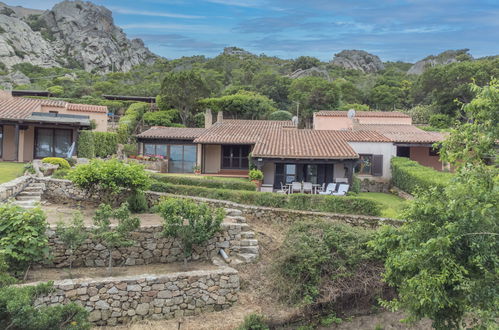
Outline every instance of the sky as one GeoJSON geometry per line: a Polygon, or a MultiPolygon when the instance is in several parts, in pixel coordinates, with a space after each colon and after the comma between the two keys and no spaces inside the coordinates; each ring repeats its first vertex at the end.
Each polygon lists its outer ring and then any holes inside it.
{"type": "MultiPolygon", "coordinates": [[[[136,0],[94,0],[93,2],[112,10],[115,23],[122,28],[130,38],[141,38],[150,50],[169,59],[194,55],[217,56],[226,46],[237,46],[256,54],[264,54],[288,59],[304,55],[316,57],[324,61],[332,60],[334,54],[346,49],[361,49],[377,55],[384,61],[396,61],[415,62],[429,55],[436,55],[444,50],[468,48],[474,57],[479,57],[499,54],[499,0],[369,0],[363,1],[345,0],[136,0]]],[[[49,9],[59,1],[47,0],[2,0],[8,4],[39,9],[49,9]]]]}

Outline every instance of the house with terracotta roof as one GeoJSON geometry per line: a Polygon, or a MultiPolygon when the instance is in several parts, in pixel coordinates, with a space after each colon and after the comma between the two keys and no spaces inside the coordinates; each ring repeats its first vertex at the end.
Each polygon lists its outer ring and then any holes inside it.
{"type": "Polygon", "coordinates": [[[251,162],[265,174],[263,183],[278,189],[281,185],[297,181],[305,181],[320,185],[340,179],[352,181],[352,175],[359,159],[358,148],[368,150],[379,150],[371,166],[373,175],[385,179],[390,179],[389,161],[384,161],[383,152],[391,153],[393,145],[389,139],[378,132],[300,129],[290,121],[252,120],[242,120],[224,119],[220,111],[214,124],[210,110],[205,113],[205,128],[154,127],[138,135],[140,153],[144,155],[160,155],[168,159],[168,171],[174,173],[192,173],[194,166],[200,167],[202,174],[220,175],[246,176],[251,162]]]}
{"type": "Polygon", "coordinates": [[[9,92],[0,90],[0,161],[15,161],[24,162],[46,157],[65,157],[75,143],[80,129],[88,129],[92,126],[91,121],[95,122],[97,131],[107,131],[107,107],[103,106],[80,104],[74,104],[58,100],[15,97],[9,92]]]}
{"type": "MultiPolygon", "coordinates": [[[[442,141],[445,137],[442,133],[425,131],[413,125],[411,117],[405,114],[398,112],[364,111],[356,111],[353,116],[349,117],[347,111],[319,111],[314,114],[314,129],[319,130],[332,130],[364,132],[376,132],[384,136],[392,142],[393,147],[389,153],[385,152],[385,159],[389,160],[393,157],[407,157],[420,163],[425,166],[431,167],[437,170],[443,170],[445,166],[439,159],[438,151],[433,148],[433,143],[442,141]]],[[[368,164],[372,162],[373,155],[375,151],[357,149],[361,160],[359,163],[362,168],[357,168],[361,175],[370,176],[371,169],[368,164]],[[361,164],[367,164],[366,168],[361,164]]]]}

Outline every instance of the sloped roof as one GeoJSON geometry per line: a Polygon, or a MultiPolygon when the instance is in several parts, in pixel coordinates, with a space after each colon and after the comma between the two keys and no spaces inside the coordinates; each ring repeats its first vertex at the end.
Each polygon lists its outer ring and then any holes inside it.
{"type": "Polygon", "coordinates": [[[155,126],[135,136],[139,138],[152,139],[170,139],[189,140],[193,140],[198,137],[205,133],[206,129],[204,128],[185,128],[173,127],[155,126]]]}
{"type": "Polygon", "coordinates": [[[396,124],[356,124],[353,129],[355,131],[367,131],[379,133],[388,138],[390,141],[398,143],[432,143],[441,141],[445,139],[444,134],[437,132],[431,132],[422,130],[417,127],[412,125],[396,124]]]}
{"type": "MultiPolygon", "coordinates": [[[[355,117],[373,117],[384,118],[382,117],[389,118],[410,118],[410,116],[401,112],[391,111],[355,111],[355,117]]],[[[322,110],[314,113],[315,116],[319,116],[342,117],[347,117],[348,111],[338,111],[334,110],[332,111],[326,110],[322,110]]]]}
{"type": "Polygon", "coordinates": [[[195,143],[208,144],[217,144],[221,143],[226,144],[256,144],[265,132],[272,130],[279,130],[286,127],[293,127],[291,121],[252,120],[225,120],[221,123],[216,123],[203,134],[194,140],[195,143]]]}
{"type": "Polygon", "coordinates": [[[86,104],[81,104],[67,103],[67,109],[72,111],[91,112],[107,113],[108,109],[107,110],[107,106],[92,105],[86,104]]]}

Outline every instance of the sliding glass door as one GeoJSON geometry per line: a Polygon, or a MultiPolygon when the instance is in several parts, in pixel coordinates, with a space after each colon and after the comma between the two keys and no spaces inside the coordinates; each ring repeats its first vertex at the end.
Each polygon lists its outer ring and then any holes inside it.
{"type": "Polygon", "coordinates": [[[196,164],[196,145],[170,145],[169,171],[173,173],[192,173],[193,169],[196,164]]]}
{"type": "Polygon", "coordinates": [[[249,160],[250,146],[244,145],[223,145],[222,148],[222,169],[249,169],[249,160]]]}
{"type": "Polygon", "coordinates": [[[72,137],[73,132],[69,129],[36,128],[35,133],[35,145],[34,156],[35,158],[54,157],[65,157],[69,151],[73,142],[72,137]]]}

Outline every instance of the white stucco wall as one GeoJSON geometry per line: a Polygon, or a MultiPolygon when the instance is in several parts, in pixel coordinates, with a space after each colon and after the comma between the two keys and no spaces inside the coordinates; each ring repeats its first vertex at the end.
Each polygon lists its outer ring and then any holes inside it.
{"type": "Polygon", "coordinates": [[[383,155],[383,174],[380,178],[387,179],[391,179],[390,161],[396,154],[396,147],[391,143],[385,143],[363,142],[349,142],[349,144],[358,154],[362,154],[383,155]]]}

